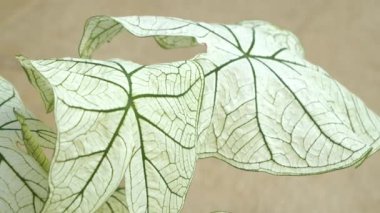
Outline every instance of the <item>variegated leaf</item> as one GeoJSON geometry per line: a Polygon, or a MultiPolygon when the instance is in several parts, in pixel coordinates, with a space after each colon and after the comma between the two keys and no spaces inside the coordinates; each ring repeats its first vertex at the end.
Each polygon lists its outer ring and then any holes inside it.
{"type": "Polygon", "coordinates": [[[11,84],[0,77],[0,208],[1,212],[40,212],[46,200],[48,188],[47,175],[46,171],[44,171],[39,162],[34,159],[32,155],[26,153],[24,146],[28,146],[32,140],[36,148],[40,146],[50,148],[54,147],[55,139],[55,133],[45,126],[39,121],[32,117],[30,113],[25,109],[17,93],[11,84]],[[15,111],[23,118],[23,129],[18,120],[15,111]],[[28,140],[24,140],[23,136],[27,127],[28,140]]]}
{"type": "Polygon", "coordinates": [[[199,123],[199,138],[197,149],[200,157],[217,157],[239,168],[257,171],[264,171],[275,174],[286,174],[295,175],[320,173],[347,167],[361,162],[365,157],[379,148],[380,138],[380,118],[368,109],[359,98],[349,92],[320,68],[306,61],[303,55],[303,49],[298,40],[293,34],[261,21],[247,21],[231,25],[200,23],[175,18],[159,17],[111,17],[99,16],[88,20],[80,48],[80,54],[89,58],[94,50],[120,32],[128,31],[137,36],[145,37],[150,36],[165,38],[164,43],[157,39],[161,46],[176,47],[175,41],[180,48],[186,44],[193,45],[194,41],[207,45],[207,53],[196,56],[192,61],[199,63],[204,72],[205,84],[199,123]]]}
{"type": "Polygon", "coordinates": [[[165,208],[176,211],[181,208],[193,173],[196,156],[195,144],[197,136],[196,131],[201,92],[203,88],[202,76],[197,63],[188,61],[148,66],[143,66],[130,62],[120,61],[101,61],[66,58],[36,61],[20,60],[28,74],[37,72],[49,81],[55,96],[55,114],[58,132],[58,142],[50,173],[50,195],[43,211],[68,211],[93,212],[114,192],[125,172],[127,201],[130,211],[135,212],[150,210],[158,211],[165,208]]]}
{"type": "Polygon", "coordinates": [[[128,31],[139,37],[153,36],[162,47],[169,48],[192,46],[196,44],[207,44],[207,52],[186,61],[144,66],[120,60],[104,61],[67,58],[37,61],[21,60],[28,75],[38,76],[42,83],[31,81],[45,95],[52,91],[55,97],[54,103],[59,137],[57,151],[52,168],[50,183],[51,191],[45,210],[93,212],[115,191],[125,171],[127,205],[130,212],[175,212],[181,209],[193,172],[196,158],[217,157],[238,168],[254,171],[262,171],[282,175],[296,175],[321,173],[360,164],[366,157],[379,149],[380,137],[380,118],[367,108],[362,101],[329,76],[327,72],[305,60],[302,47],[294,35],[262,21],[247,21],[231,25],[199,23],[175,18],[159,17],[113,17],[99,16],[88,20],[80,48],[81,57],[89,58],[95,49],[121,32],[128,31]]]}

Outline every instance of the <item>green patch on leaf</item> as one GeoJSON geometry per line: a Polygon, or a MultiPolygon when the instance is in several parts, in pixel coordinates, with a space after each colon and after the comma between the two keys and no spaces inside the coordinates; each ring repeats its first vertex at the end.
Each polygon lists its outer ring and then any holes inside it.
{"type": "MultiPolygon", "coordinates": [[[[40,165],[46,172],[49,172],[50,162],[49,160],[44,153],[43,149],[42,148],[37,140],[41,138],[36,137],[28,125],[26,117],[14,110],[14,112],[19,123],[20,123],[23,141],[26,148],[28,154],[32,156],[40,165]]],[[[42,131],[44,130],[40,130],[38,131],[42,131]]]]}

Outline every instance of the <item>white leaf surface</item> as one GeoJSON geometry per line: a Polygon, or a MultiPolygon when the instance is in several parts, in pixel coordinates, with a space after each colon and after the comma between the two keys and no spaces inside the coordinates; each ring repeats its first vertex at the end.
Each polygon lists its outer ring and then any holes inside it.
{"type": "Polygon", "coordinates": [[[125,174],[127,202],[131,212],[151,211],[159,211],[164,208],[177,212],[182,206],[193,172],[196,158],[195,148],[198,113],[203,82],[201,73],[196,63],[186,61],[177,63],[143,66],[130,62],[120,61],[102,61],[67,58],[61,59],[34,61],[22,60],[25,70],[37,71],[49,81],[55,96],[55,114],[58,132],[58,142],[50,173],[50,195],[43,211],[78,212],[94,212],[113,193],[125,174]]]}
{"type": "Polygon", "coordinates": [[[47,174],[33,157],[27,154],[22,147],[24,142],[22,136],[22,130],[14,112],[15,110],[25,118],[24,126],[34,125],[29,127],[29,139],[40,143],[44,147],[54,147],[55,135],[50,129],[46,127],[39,121],[33,118],[30,113],[26,111],[17,93],[9,82],[0,77],[0,208],[1,212],[40,212],[47,197],[48,185],[47,178],[47,174]]]}
{"type": "MultiPolygon", "coordinates": [[[[110,40],[119,32],[126,31],[140,37],[151,36],[172,37],[171,41],[180,41],[178,46],[184,46],[181,38],[194,38],[198,43],[207,45],[207,52],[192,59],[203,67],[205,84],[199,123],[199,139],[197,149],[200,157],[217,157],[241,169],[264,171],[275,174],[287,174],[294,175],[319,173],[347,167],[359,163],[368,155],[378,150],[380,141],[380,118],[367,108],[361,100],[349,92],[320,68],[303,59],[304,51],[297,38],[288,31],[281,30],[265,22],[259,21],[246,21],[233,25],[199,23],[175,18],[145,16],[121,17],[102,17],[93,17],[88,21],[80,49],[80,54],[89,58],[92,52],[103,43],[110,40]],[[109,31],[110,26],[118,27],[118,31],[109,31]]],[[[170,42],[169,48],[175,47],[175,42],[170,42]]]]}

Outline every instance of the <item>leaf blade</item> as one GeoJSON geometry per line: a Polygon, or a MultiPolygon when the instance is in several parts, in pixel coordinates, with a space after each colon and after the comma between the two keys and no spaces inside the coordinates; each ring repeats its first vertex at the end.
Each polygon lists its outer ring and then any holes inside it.
{"type": "Polygon", "coordinates": [[[128,99],[128,84],[124,86],[117,83],[112,83],[112,78],[123,77],[124,73],[109,63],[93,62],[82,60],[58,59],[46,61],[30,61],[31,67],[25,67],[39,73],[48,79],[56,97],[55,114],[57,121],[58,141],[56,151],[52,164],[49,181],[50,191],[49,198],[45,205],[44,211],[72,211],[79,210],[91,212],[99,207],[116,188],[120,182],[123,173],[128,161],[129,146],[126,142],[128,135],[128,126],[124,125],[124,121],[128,116],[128,99]],[[105,104],[114,99],[113,105],[105,104]],[[119,135],[119,131],[123,131],[125,135],[119,135]]]}
{"type": "MultiPolygon", "coordinates": [[[[25,109],[17,93],[9,82],[0,77],[0,140],[0,208],[4,211],[17,212],[21,211],[34,212],[40,212],[47,197],[48,186],[46,173],[35,159],[20,148],[23,143],[23,139],[21,135],[22,129],[17,120],[16,116],[13,112],[16,108],[27,120],[37,124],[32,130],[36,132],[40,131],[50,131],[41,123],[32,117],[25,109]]],[[[45,138],[38,134],[32,135],[33,138],[39,142],[42,141],[46,144],[54,144],[54,141],[47,141],[54,139],[52,131],[47,133],[51,138],[45,138]]]]}
{"type": "MultiPolygon", "coordinates": [[[[199,104],[198,100],[202,86],[202,80],[200,72],[195,72],[197,64],[187,62],[179,62],[175,64],[168,64],[145,66],[119,60],[107,62],[79,59],[58,59],[47,61],[30,61],[34,68],[49,80],[56,98],[55,116],[57,117],[58,141],[56,152],[51,168],[50,193],[44,211],[56,210],[63,211],[95,211],[117,187],[130,162],[138,161],[141,166],[138,172],[145,178],[145,184],[146,200],[140,200],[144,209],[158,209],[157,205],[148,205],[149,200],[156,199],[163,201],[162,195],[155,193],[150,193],[155,187],[149,188],[147,184],[163,183],[171,176],[183,177],[183,183],[167,183],[166,189],[175,194],[180,192],[171,205],[172,209],[180,209],[191,178],[196,156],[194,146],[196,134],[196,123],[199,104]],[[152,158],[156,158],[159,153],[151,151],[159,144],[161,152],[166,152],[173,159],[176,151],[189,158],[176,162],[170,162],[166,159],[159,159],[153,162],[152,158]],[[170,165],[166,172],[160,171],[161,165],[170,165]],[[176,125],[164,126],[161,122],[171,123],[174,118],[176,125]],[[174,107],[172,111],[161,106],[161,104],[174,107]],[[177,147],[177,150],[166,149],[168,145],[177,147]],[[158,143],[153,143],[152,138],[156,134],[158,143]],[[148,82],[144,81],[144,76],[151,76],[148,82]],[[112,169],[104,169],[106,163],[110,165],[112,169]],[[179,141],[180,134],[184,137],[184,141],[179,141]],[[92,193],[95,189],[103,193],[92,193]],[[176,171],[174,164],[181,167],[176,171]],[[149,149],[151,153],[145,152],[144,148],[149,149]],[[87,85],[94,85],[90,90],[87,85]],[[184,167],[184,163],[188,164],[189,168],[184,167]],[[149,104],[155,101],[160,104],[149,104]],[[95,81],[95,85],[87,81],[95,81]],[[178,125],[185,126],[182,130],[178,125]],[[79,78],[80,82],[74,79],[79,78]],[[90,135],[94,133],[96,137],[90,135]]],[[[126,192],[131,198],[130,194],[139,194],[142,190],[135,187],[129,187],[126,192]]],[[[133,209],[139,204],[127,200],[128,206],[133,209]]],[[[131,183],[128,178],[126,184],[131,183]]]]}
{"type": "Polygon", "coordinates": [[[131,78],[134,94],[133,109],[137,123],[139,140],[136,151],[126,174],[126,182],[127,202],[131,212],[150,211],[177,211],[181,209],[187,192],[194,168],[196,157],[195,150],[197,114],[199,107],[198,101],[202,90],[203,81],[195,64],[188,62],[179,62],[175,63],[147,66],[131,78]],[[139,79],[148,79],[143,76],[151,76],[148,82],[140,82],[139,79]],[[165,82],[162,87],[151,82],[165,82]]]}
{"type": "Polygon", "coordinates": [[[173,18],[145,16],[141,17],[108,17],[123,26],[125,30],[139,37],[152,36],[162,36],[174,39],[183,36],[192,37],[199,43],[206,43],[208,50],[206,54],[199,55],[193,59],[203,68],[205,79],[205,88],[200,117],[200,122],[198,153],[200,157],[217,157],[239,168],[285,175],[308,174],[320,173],[343,168],[356,164],[371,153],[378,149],[378,145],[370,146],[370,144],[378,144],[379,118],[369,111],[370,116],[354,114],[348,117],[362,116],[372,119],[368,120],[373,123],[372,127],[367,123],[362,125],[372,128],[371,133],[373,142],[369,142],[364,130],[349,128],[336,114],[338,113],[330,103],[331,96],[315,92],[323,87],[309,89],[299,87],[297,80],[306,84],[324,84],[320,82],[335,83],[329,77],[318,83],[315,79],[320,79],[327,74],[311,64],[304,59],[304,51],[298,39],[291,33],[264,22],[258,21],[246,21],[236,25],[230,25],[199,23],[173,18]],[[268,118],[263,109],[277,110],[266,99],[271,96],[265,85],[270,89],[282,88],[285,92],[281,95],[286,96],[282,103],[276,103],[275,106],[285,107],[286,103],[294,105],[295,117],[287,116],[286,122],[278,121],[286,127],[278,125],[276,120],[281,119],[281,115],[276,115],[268,118]],[[310,135],[300,135],[293,139],[288,139],[293,133],[284,131],[283,128],[288,129],[299,122],[313,126],[310,135]],[[298,88],[309,92],[314,99],[314,103],[310,102],[306,94],[296,95],[298,88]],[[326,121],[319,121],[316,114],[323,111],[326,121]],[[289,78],[284,78],[280,76],[292,75],[296,80],[289,78]],[[334,128],[338,135],[331,131],[325,125],[334,128]],[[263,120],[268,123],[262,126],[259,120],[263,120]],[[257,92],[269,94],[265,96],[259,96],[257,92]],[[229,90],[220,90],[231,85],[229,90]],[[239,121],[237,117],[246,118],[239,121]],[[328,122],[336,122],[334,126],[328,122]],[[272,159],[275,151],[276,159],[272,159]],[[234,121],[229,120],[235,115],[234,121]]]}

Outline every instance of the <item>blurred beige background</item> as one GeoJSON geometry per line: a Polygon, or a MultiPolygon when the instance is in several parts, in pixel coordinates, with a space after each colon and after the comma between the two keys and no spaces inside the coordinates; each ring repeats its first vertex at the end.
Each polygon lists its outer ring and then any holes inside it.
{"type": "MultiPolygon", "coordinates": [[[[45,115],[41,102],[35,91],[29,85],[20,67],[14,59],[14,55],[21,53],[31,58],[42,58],[72,56],[77,56],[77,48],[86,18],[99,14],[118,16],[137,15],[158,15],[173,16],[202,21],[231,23],[246,19],[259,19],[269,21],[292,31],[298,35],[304,46],[309,60],[324,67],[337,79],[366,102],[371,109],[380,114],[380,62],[379,58],[380,42],[380,0],[355,1],[343,0],[326,0],[310,1],[303,0],[279,1],[241,0],[119,0],[0,0],[0,74],[14,83],[28,107],[38,116],[52,125],[52,115],[45,115]]],[[[289,177],[273,176],[262,173],[251,173],[237,170],[221,162],[211,159],[198,161],[196,172],[184,207],[183,212],[209,212],[213,210],[221,210],[238,212],[380,212],[380,153],[373,156],[357,169],[348,169],[327,174],[303,177],[289,177]]],[[[138,39],[128,35],[123,35],[110,44],[103,47],[95,56],[103,59],[115,57],[133,60],[142,63],[156,63],[188,58],[205,49],[197,48],[165,51],[160,49],[151,39],[138,39]]]]}

